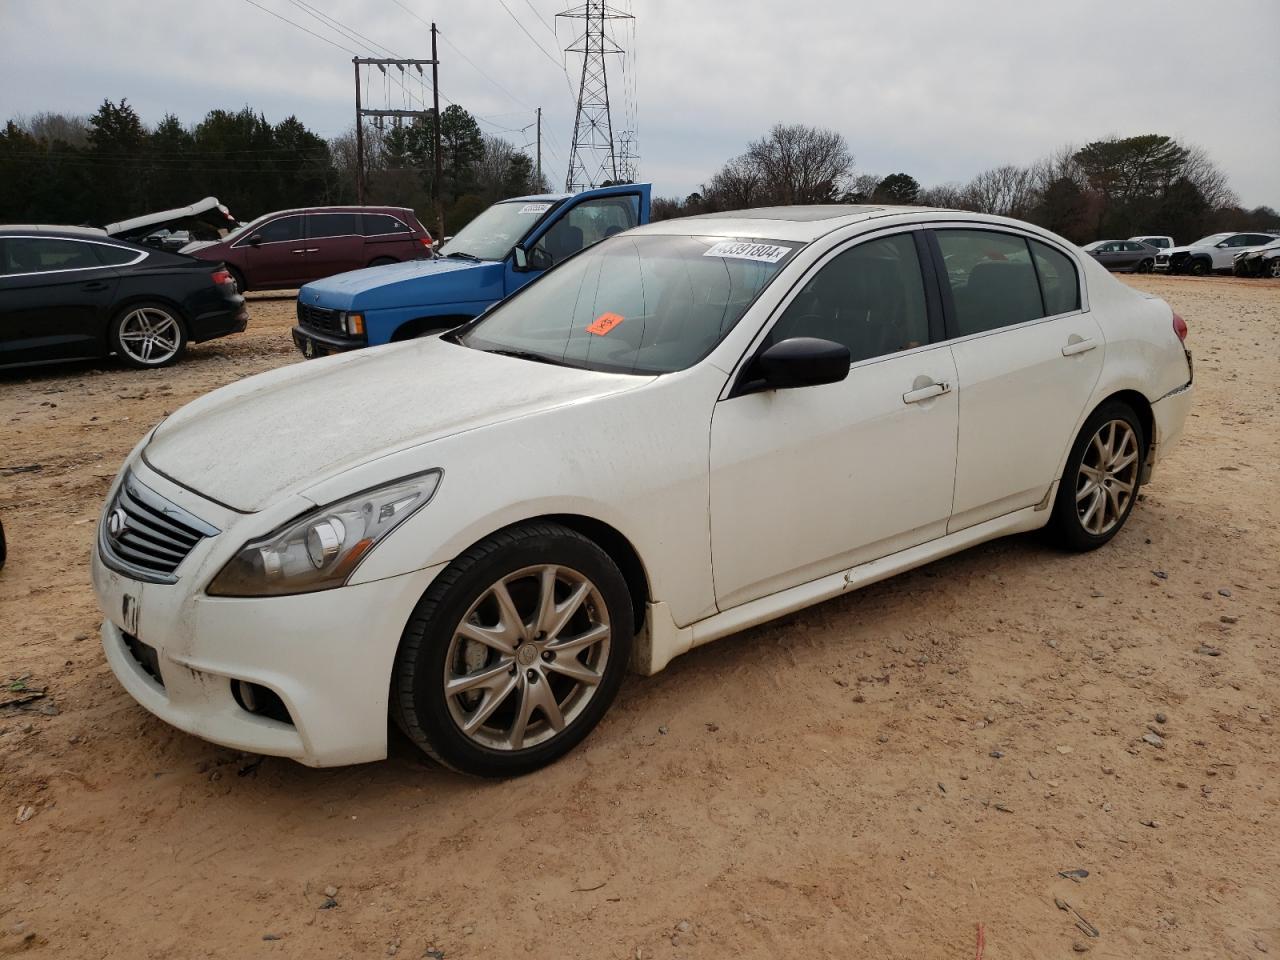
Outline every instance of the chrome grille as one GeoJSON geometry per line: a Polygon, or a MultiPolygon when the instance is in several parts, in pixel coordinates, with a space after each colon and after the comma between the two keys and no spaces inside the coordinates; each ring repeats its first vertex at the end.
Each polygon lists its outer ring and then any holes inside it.
{"type": "Polygon", "coordinates": [[[297,305],[297,316],[301,325],[329,333],[340,334],[344,332],[342,328],[339,311],[306,304],[299,301],[297,305]]]}
{"type": "Polygon", "coordinates": [[[219,531],[139,482],[130,471],[126,475],[99,523],[99,547],[103,560],[108,566],[133,578],[149,582],[172,583],[176,581],[175,570],[202,538],[216,535],[219,531]]]}

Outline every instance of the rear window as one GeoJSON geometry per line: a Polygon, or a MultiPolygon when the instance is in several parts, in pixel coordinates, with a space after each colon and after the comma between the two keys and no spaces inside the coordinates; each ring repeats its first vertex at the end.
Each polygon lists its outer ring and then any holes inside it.
{"type": "Polygon", "coordinates": [[[101,264],[108,266],[124,265],[132,263],[142,255],[141,251],[115,246],[95,243],[90,245],[101,264]]]}
{"type": "Polygon", "coordinates": [[[363,217],[363,235],[368,236],[378,236],[390,234],[411,232],[410,227],[403,221],[395,217],[388,215],[365,213],[363,217]]]}

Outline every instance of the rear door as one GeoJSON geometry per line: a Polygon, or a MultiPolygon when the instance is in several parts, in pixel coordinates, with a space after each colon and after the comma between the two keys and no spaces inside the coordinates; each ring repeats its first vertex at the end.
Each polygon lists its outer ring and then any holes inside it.
{"type": "Polygon", "coordinates": [[[1042,502],[1058,473],[1100,375],[1105,351],[1101,328],[1084,306],[1080,276],[1074,258],[1063,249],[1012,231],[958,226],[933,229],[932,244],[937,259],[968,266],[948,273],[943,289],[948,331],[956,366],[959,397],[959,432],[954,501],[948,533],[1042,502]]]}
{"type": "Polygon", "coordinates": [[[356,212],[314,212],[307,215],[307,235],[305,249],[305,280],[309,281],[365,267],[370,262],[365,257],[364,243],[360,214],[356,212]]]}
{"type": "Polygon", "coordinates": [[[107,353],[106,332],[110,309],[118,282],[115,270],[97,255],[95,242],[44,236],[0,236],[0,364],[19,363],[97,356],[107,353]]]}

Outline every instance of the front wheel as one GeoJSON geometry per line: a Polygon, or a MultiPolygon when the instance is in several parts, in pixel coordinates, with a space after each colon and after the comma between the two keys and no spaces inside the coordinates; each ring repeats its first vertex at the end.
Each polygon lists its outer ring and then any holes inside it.
{"type": "Polygon", "coordinates": [[[1210,271],[1210,266],[1209,262],[1203,259],[1194,259],[1187,265],[1187,272],[1194,276],[1206,276],[1210,271]]]}
{"type": "Polygon", "coordinates": [[[596,543],[559,524],[538,522],[515,526],[487,538],[454,561],[423,596],[403,634],[392,680],[392,711],[397,724],[425,753],[454,770],[481,776],[506,777],[528,773],[561,757],[589,734],[617,695],[630,654],[634,625],[631,598],[619,568],[596,543]]]}
{"type": "Polygon", "coordinates": [[[1116,535],[1127,520],[1138,497],[1143,459],[1148,444],[1142,425],[1132,408],[1118,400],[1103,405],[1087,420],[1071,450],[1059,487],[1048,529],[1053,539],[1064,548],[1076,551],[1095,550],[1116,535]]]}
{"type": "Polygon", "coordinates": [[[1271,260],[1267,268],[1267,273],[1271,278],[1280,279],[1280,257],[1276,257],[1271,260]]]}
{"type": "Polygon", "coordinates": [[[158,303],[141,303],[128,306],[116,316],[109,330],[112,347],[124,363],[137,368],[154,368],[166,366],[176,361],[185,350],[187,338],[183,324],[174,308],[158,303]]]}

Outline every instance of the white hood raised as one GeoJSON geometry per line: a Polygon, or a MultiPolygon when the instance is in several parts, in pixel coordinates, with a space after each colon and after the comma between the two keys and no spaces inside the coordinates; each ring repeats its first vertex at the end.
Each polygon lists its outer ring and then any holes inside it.
{"type": "Polygon", "coordinates": [[[647,377],[589,371],[485,353],[433,337],[291,365],[221,388],[183,407],[160,426],[143,453],[148,465],[177,482],[240,512],[256,512],[286,493],[299,491],[373,458],[448,436],[570,403],[587,401],[637,387],[648,381],[647,377]]]}

